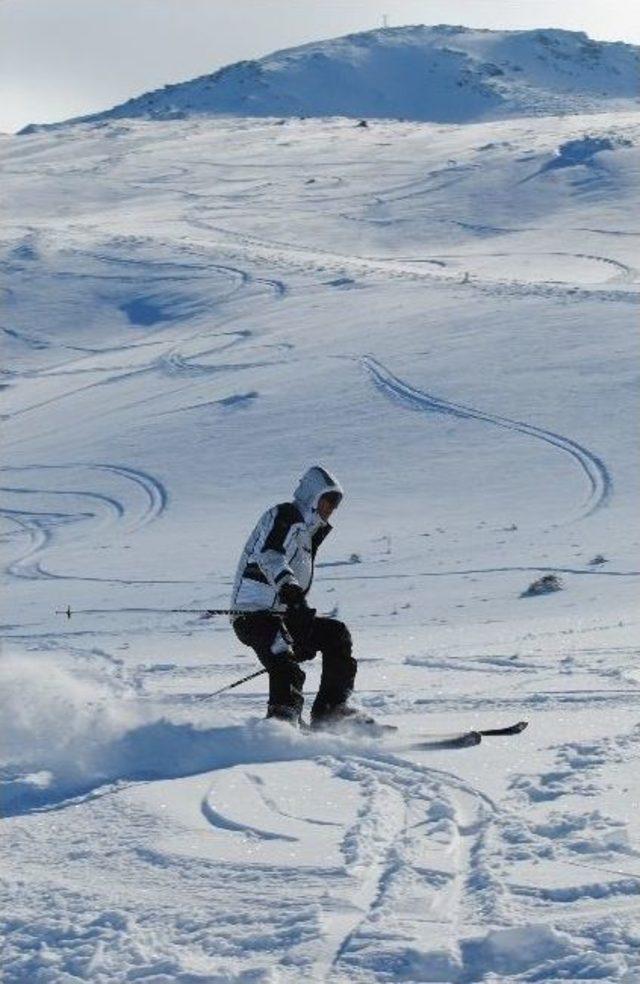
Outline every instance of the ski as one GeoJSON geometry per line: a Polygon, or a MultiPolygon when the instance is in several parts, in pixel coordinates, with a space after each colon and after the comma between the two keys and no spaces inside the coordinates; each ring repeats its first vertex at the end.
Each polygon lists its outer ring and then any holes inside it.
{"type": "Polygon", "coordinates": [[[426,734],[415,738],[411,744],[405,747],[415,749],[448,749],[471,747],[480,744],[484,737],[505,736],[511,736],[521,733],[529,724],[525,721],[520,721],[511,725],[499,728],[481,729],[474,729],[463,732],[426,734]]]}
{"type": "Polygon", "coordinates": [[[405,735],[397,726],[377,723],[373,720],[357,728],[314,729],[306,722],[300,721],[300,730],[306,734],[339,736],[344,737],[372,739],[397,738],[401,740],[403,749],[450,749],[471,747],[480,744],[484,737],[511,736],[521,733],[529,724],[524,720],[504,727],[484,729],[473,729],[465,731],[446,733],[432,733],[420,735],[405,735]]]}
{"type": "Polygon", "coordinates": [[[446,735],[433,735],[425,736],[405,746],[405,748],[417,750],[426,749],[451,749],[472,747],[480,744],[482,740],[482,734],[478,731],[469,731],[446,735]]]}
{"type": "Polygon", "coordinates": [[[519,721],[512,725],[500,728],[496,728],[479,730],[479,734],[483,736],[497,736],[518,734],[524,730],[528,725],[528,721],[519,721]]]}

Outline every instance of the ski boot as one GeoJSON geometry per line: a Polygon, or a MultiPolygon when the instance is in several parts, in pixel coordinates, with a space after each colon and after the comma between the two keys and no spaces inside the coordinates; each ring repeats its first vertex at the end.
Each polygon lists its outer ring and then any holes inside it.
{"type": "Polygon", "coordinates": [[[294,708],[284,705],[269,704],[267,711],[266,719],[273,719],[286,722],[295,728],[301,727],[301,722],[300,713],[294,708]]]}

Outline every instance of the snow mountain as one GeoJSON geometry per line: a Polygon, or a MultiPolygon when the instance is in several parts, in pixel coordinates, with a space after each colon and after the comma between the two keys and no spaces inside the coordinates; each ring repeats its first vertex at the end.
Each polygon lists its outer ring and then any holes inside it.
{"type": "Polygon", "coordinates": [[[564,114],[629,108],[638,102],[639,48],[630,44],[593,41],[585,33],[560,30],[495,31],[443,25],[419,26],[379,29],[283,50],[257,60],[238,62],[209,75],[141,95],[109,111],[80,118],[87,122],[136,117],[156,119],[225,114],[256,117],[331,116],[386,118],[455,123],[528,115],[564,114]]]}

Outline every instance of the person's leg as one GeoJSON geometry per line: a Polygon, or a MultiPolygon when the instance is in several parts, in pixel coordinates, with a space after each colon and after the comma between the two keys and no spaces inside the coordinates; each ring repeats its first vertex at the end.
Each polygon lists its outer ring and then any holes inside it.
{"type": "Polygon", "coordinates": [[[315,619],[310,633],[309,648],[322,653],[322,669],[320,686],[311,711],[312,721],[317,721],[334,713],[337,708],[344,708],[353,689],[358,663],[352,655],[352,642],[348,628],[340,620],[319,617],[315,619]]]}
{"type": "Polygon", "coordinates": [[[299,721],[304,699],[302,691],[305,680],[305,673],[293,657],[292,640],[280,618],[274,615],[262,614],[249,614],[236,619],[233,626],[236,635],[242,643],[254,649],[258,658],[269,674],[269,697],[267,717],[274,717],[290,721],[299,721]]]}

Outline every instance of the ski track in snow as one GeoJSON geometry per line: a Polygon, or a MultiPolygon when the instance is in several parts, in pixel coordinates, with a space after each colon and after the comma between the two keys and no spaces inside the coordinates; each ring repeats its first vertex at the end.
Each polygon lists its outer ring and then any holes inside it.
{"type": "MultiPolygon", "coordinates": [[[[65,376],[73,377],[94,375],[98,377],[84,384],[16,409],[6,415],[8,420],[39,411],[80,394],[87,394],[96,388],[111,386],[150,374],[159,373],[168,377],[193,377],[245,371],[265,366],[281,364],[281,360],[255,360],[230,363],[211,361],[195,362],[196,358],[208,359],[236,346],[245,344],[252,336],[252,331],[245,328],[220,331],[225,322],[218,317],[214,328],[183,335],[179,340],[168,343],[158,340],[89,351],[83,356],[49,368],[29,370],[11,374],[12,385],[19,385],[21,380],[55,379],[65,376]],[[114,353],[150,348],[149,358],[144,361],[102,365],[99,356],[114,353]],[[155,347],[165,348],[159,355],[154,352],[155,347]]],[[[275,299],[281,299],[288,291],[283,281],[256,277],[239,270],[234,271],[242,276],[243,285],[251,284],[264,285],[275,299]]],[[[236,321],[241,315],[232,315],[227,321],[236,321]]],[[[150,398],[159,399],[165,394],[150,398]]],[[[135,407],[135,401],[127,405],[135,407]]]]}
{"type": "MultiPolygon", "coordinates": [[[[335,984],[352,981],[439,980],[471,984],[493,973],[500,980],[531,972],[524,980],[565,979],[569,965],[576,979],[583,979],[606,932],[612,905],[632,918],[640,889],[640,877],[620,870],[629,862],[622,824],[596,812],[591,818],[560,808],[546,823],[519,806],[522,801],[558,801],[578,790],[588,792],[614,762],[639,753],[638,731],[599,741],[568,742],[558,748],[555,767],[537,776],[515,775],[512,784],[513,803],[496,801],[456,772],[428,763],[433,751],[413,762],[366,744],[341,750],[339,739],[284,736],[280,761],[307,760],[308,768],[353,786],[358,805],[353,821],[340,823],[323,814],[322,800],[315,799],[303,816],[279,804],[288,791],[281,772],[272,777],[268,770],[278,763],[278,744],[263,748],[267,771],[261,771],[261,744],[238,728],[234,740],[159,723],[125,740],[129,755],[129,777],[120,770],[110,784],[34,811],[90,810],[108,831],[123,810],[137,829],[132,850],[111,856],[109,881],[144,879],[150,899],[186,892],[190,900],[189,933],[182,933],[170,910],[145,907],[147,926],[162,926],[162,942],[153,949],[176,960],[182,947],[195,954],[203,944],[205,961],[233,952],[252,953],[255,912],[259,900],[261,938],[269,938],[269,953],[285,956],[282,981],[307,980],[335,984]],[[158,848],[138,846],[146,815],[136,799],[126,808],[126,797],[164,776],[190,775],[196,767],[205,772],[201,814],[239,859],[214,860],[168,850],[161,842],[173,824],[170,813],[148,831],[158,848]],[[527,875],[526,863],[570,865],[589,874],[572,885],[537,886],[527,875]],[[295,864],[298,849],[316,853],[322,830],[333,838],[339,857],[322,868],[295,864]],[[235,909],[228,923],[223,915],[231,881],[240,878],[247,918],[235,909]],[[544,947],[528,946],[529,935],[542,932],[544,947]],[[281,885],[287,885],[286,904],[282,902],[281,885]],[[254,790],[254,807],[244,792],[254,790]],[[511,933],[523,944],[513,947],[511,933]],[[204,927],[217,927],[211,938],[204,927]],[[219,760],[226,750],[232,760],[219,760]]],[[[77,905],[92,916],[97,937],[104,920],[99,900],[62,898],[59,889],[52,889],[48,936],[68,972],[78,964],[84,945],[99,967],[102,954],[90,932],[60,938],[59,912],[78,920],[77,905]]],[[[127,939],[141,927],[138,897],[123,891],[117,904],[111,903],[107,925],[123,928],[109,936],[110,950],[119,963],[109,980],[126,981],[127,939]]],[[[109,848],[109,842],[88,850],[71,825],[61,823],[58,841],[62,848],[57,865],[78,867],[109,848]]],[[[9,984],[18,984],[32,931],[19,915],[9,924],[9,984]]],[[[28,866],[40,851],[38,831],[20,845],[28,866]]],[[[453,754],[482,757],[483,748],[453,754]]]]}
{"type": "Polygon", "coordinates": [[[460,924],[467,910],[476,922],[499,918],[496,892],[487,891],[478,876],[480,844],[496,812],[493,802],[453,774],[398,760],[397,758],[352,759],[341,771],[353,777],[363,786],[362,808],[354,826],[346,832],[342,847],[349,872],[362,884],[350,896],[358,900],[360,909],[351,928],[343,935],[321,980],[358,979],[358,973],[369,972],[376,979],[410,979],[412,942],[420,940],[423,979],[461,980],[464,972],[457,941],[460,924]]]}
{"type": "MultiPolygon", "coordinates": [[[[383,980],[405,965],[414,940],[419,939],[423,952],[433,950],[433,964],[445,964],[458,980],[464,980],[457,944],[459,925],[470,912],[476,925],[504,918],[498,883],[485,883],[483,845],[488,825],[495,820],[497,809],[489,798],[452,773],[370,751],[366,756],[320,758],[318,766],[357,786],[360,804],[354,823],[345,827],[317,816],[295,817],[278,806],[256,769],[235,768],[219,774],[214,789],[223,789],[230,804],[237,801],[232,792],[248,782],[257,790],[268,823],[270,814],[276,821],[277,830],[263,829],[248,820],[238,821],[218,806],[210,790],[202,801],[202,812],[208,823],[224,834],[249,838],[249,842],[295,844],[302,837],[313,843],[315,826],[337,830],[343,862],[333,875],[329,868],[324,877],[325,911],[321,924],[296,962],[304,979],[330,982],[352,979],[351,974],[371,973],[371,980],[383,980]]],[[[94,791],[47,808],[58,810],[97,801],[94,791]]],[[[112,800],[127,788],[120,778],[102,791],[112,800]]],[[[273,869],[286,883],[291,881],[292,869],[287,865],[273,869]]],[[[297,901],[292,910],[292,919],[306,918],[297,901]]],[[[157,872],[148,871],[154,881],[157,872]]]]}
{"type": "Polygon", "coordinates": [[[555,566],[506,566],[504,567],[476,568],[455,570],[399,572],[380,574],[355,574],[318,577],[318,581],[378,580],[432,577],[436,578],[460,576],[464,577],[477,574],[509,573],[518,571],[540,573],[548,572],[563,573],[597,577],[633,577],[640,576],[640,571],[631,570],[627,571],[611,571],[555,566]]]}
{"type": "MultiPolygon", "coordinates": [[[[224,332],[214,334],[209,331],[202,331],[184,338],[178,343],[168,347],[162,355],[152,359],[143,366],[131,362],[123,365],[104,365],[96,364],[96,360],[87,357],[73,360],[50,368],[29,370],[19,374],[16,378],[25,379],[41,379],[64,376],[76,376],[92,373],[117,371],[123,373],[121,377],[113,376],[107,382],[113,382],[120,378],[126,378],[130,373],[147,371],[155,367],[166,368],[169,372],[176,365],[187,361],[187,356],[181,354],[181,348],[186,347],[199,338],[211,339],[232,335],[232,340],[204,350],[196,352],[197,356],[223,352],[240,344],[250,336],[251,332],[245,329],[240,330],[224,332]]],[[[103,355],[147,347],[160,347],[166,344],[157,340],[129,346],[125,345],[102,350],[89,351],[88,355],[103,355]]],[[[71,394],[61,394],[60,399],[71,394]]],[[[100,385],[105,383],[99,382],[90,385],[100,385]]]]}
{"type": "Polygon", "coordinates": [[[161,518],[167,507],[168,493],[162,481],[142,470],[119,464],[96,463],[71,463],[66,465],[5,466],[2,471],[11,476],[26,473],[39,479],[38,484],[2,486],[1,492],[25,505],[38,497],[58,499],[64,504],[68,498],[92,502],[108,507],[101,517],[95,510],[71,511],[0,507],[0,514],[27,533],[29,543],[26,551],[9,563],[6,569],[11,576],[33,580],[45,579],[101,581],[124,583],[157,583],[148,581],[138,582],[108,578],[69,576],[53,573],[42,566],[42,556],[55,540],[60,539],[65,529],[80,523],[91,522],[94,530],[122,522],[128,535],[161,518]],[[50,472],[92,477],[97,472],[122,479],[142,495],[124,497],[102,493],[80,486],[75,489],[50,487],[44,479],[50,472]]]}
{"type": "MultiPolygon", "coordinates": [[[[524,958],[505,957],[480,944],[484,934],[508,934],[513,925],[526,933],[528,921],[535,926],[539,904],[560,906],[555,921],[587,915],[591,924],[604,916],[612,898],[632,904],[638,891],[638,879],[620,877],[616,871],[601,871],[604,876],[569,890],[536,890],[516,880],[506,891],[502,870],[511,845],[529,838],[544,859],[554,834],[527,824],[454,773],[385,756],[372,755],[328,762],[334,775],[357,784],[361,803],[354,823],[345,829],[341,842],[344,870],[324,873],[323,915],[312,939],[298,952],[293,939],[288,942],[289,960],[296,964],[298,977],[319,981],[423,979],[474,982],[488,973],[510,974],[537,964],[525,951],[524,958]],[[462,928],[473,929],[479,942],[460,942],[462,928]]],[[[306,832],[295,819],[297,835],[279,826],[279,833],[236,822],[215,810],[211,818],[218,829],[264,843],[296,843],[300,837],[314,839],[313,831],[306,832]]],[[[290,913],[295,925],[307,923],[306,906],[298,901],[290,913]]],[[[279,878],[289,882],[292,869],[275,865],[279,878]]],[[[616,833],[604,818],[599,825],[605,837],[616,833]]],[[[560,955],[578,960],[579,946],[560,955]]],[[[309,879],[305,901],[314,894],[313,879],[309,879]]],[[[232,784],[241,778],[235,769],[232,784]]],[[[268,809],[269,797],[262,797],[268,809]]]]}
{"type": "MultiPolygon", "coordinates": [[[[524,280],[484,277],[474,272],[472,263],[465,272],[465,261],[486,258],[514,257],[514,253],[481,253],[437,254],[431,257],[369,256],[340,254],[326,248],[264,238],[235,231],[202,218],[202,208],[197,215],[187,216],[186,220],[192,227],[222,236],[216,247],[232,257],[250,258],[254,264],[274,263],[304,272],[341,273],[348,271],[364,276],[381,273],[388,277],[430,281],[432,287],[462,282],[466,288],[494,295],[532,296],[554,296],[577,299],[586,298],[640,305],[640,295],[635,289],[627,290],[616,287],[611,290],[595,285],[578,286],[571,282],[564,283],[548,279],[538,280],[524,280]],[[449,266],[448,259],[463,265],[462,269],[449,266]]],[[[611,266],[617,271],[608,281],[623,284],[636,282],[637,268],[605,256],[578,252],[560,252],[551,250],[543,252],[529,251],[521,254],[524,258],[557,257],[581,260],[611,266]]]]}
{"type": "MultiPolygon", "coordinates": [[[[556,905],[555,923],[581,918],[597,936],[600,924],[606,925],[607,906],[614,899],[632,908],[640,889],[640,876],[620,877],[620,870],[585,864],[593,879],[571,888],[534,888],[512,877],[507,888],[503,871],[526,857],[544,862],[552,850],[558,861],[581,867],[580,833],[585,821],[566,813],[557,820],[558,829],[521,818],[521,814],[497,803],[453,772],[401,760],[392,755],[373,754],[328,762],[334,775],[359,784],[361,805],[354,823],[344,831],[341,848],[350,885],[346,909],[344,895],[329,887],[318,945],[307,947],[317,958],[305,971],[308,979],[328,982],[419,979],[474,983],[490,973],[508,976],[529,969],[537,976],[538,959],[524,948],[521,955],[510,953],[510,928],[526,942],[529,921],[535,928],[538,906],[556,905]],[[555,837],[575,829],[577,843],[554,847],[555,837]],[[479,934],[473,942],[461,941],[461,927],[479,934]],[[483,946],[483,935],[495,945],[483,946]]],[[[569,743],[560,753],[565,770],[556,775],[561,789],[555,789],[545,775],[541,777],[546,799],[566,795],[585,782],[585,770],[606,766],[616,741],[604,742],[604,753],[589,743],[569,743]],[[567,759],[575,768],[568,782],[567,759]]],[[[573,944],[550,928],[546,966],[550,978],[565,977],[562,968],[571,964],[579,978],[583,944],[573,944]]],[[[615,852],[621,828],[604,817],[595,820],[594,850],[599,852],[598,835],[615,852]]],[[[531,788],[517,778],[512,785],[519,796],[531,788]]],[[[634,736],[622,736],[619,747],[627,749],[634,736]]]]}
{"type": "Polygon", "coordinates": [[[402,405],[414,410],[454,416],[459,418],[476,420],[536,438],[569,454],[578,464],[589,482],[590,493],[582,513],[582,518],[590,515],[609,502],[613,492],[613,481],[605,463],[597,456],[586,448],[569,438],[526,423],[487,413],[469,407],[444,400],[417,389],[402,381],[371,355],[362,358],[362,364],[372,377],[375,384],[385,396],[402,405]]]}

